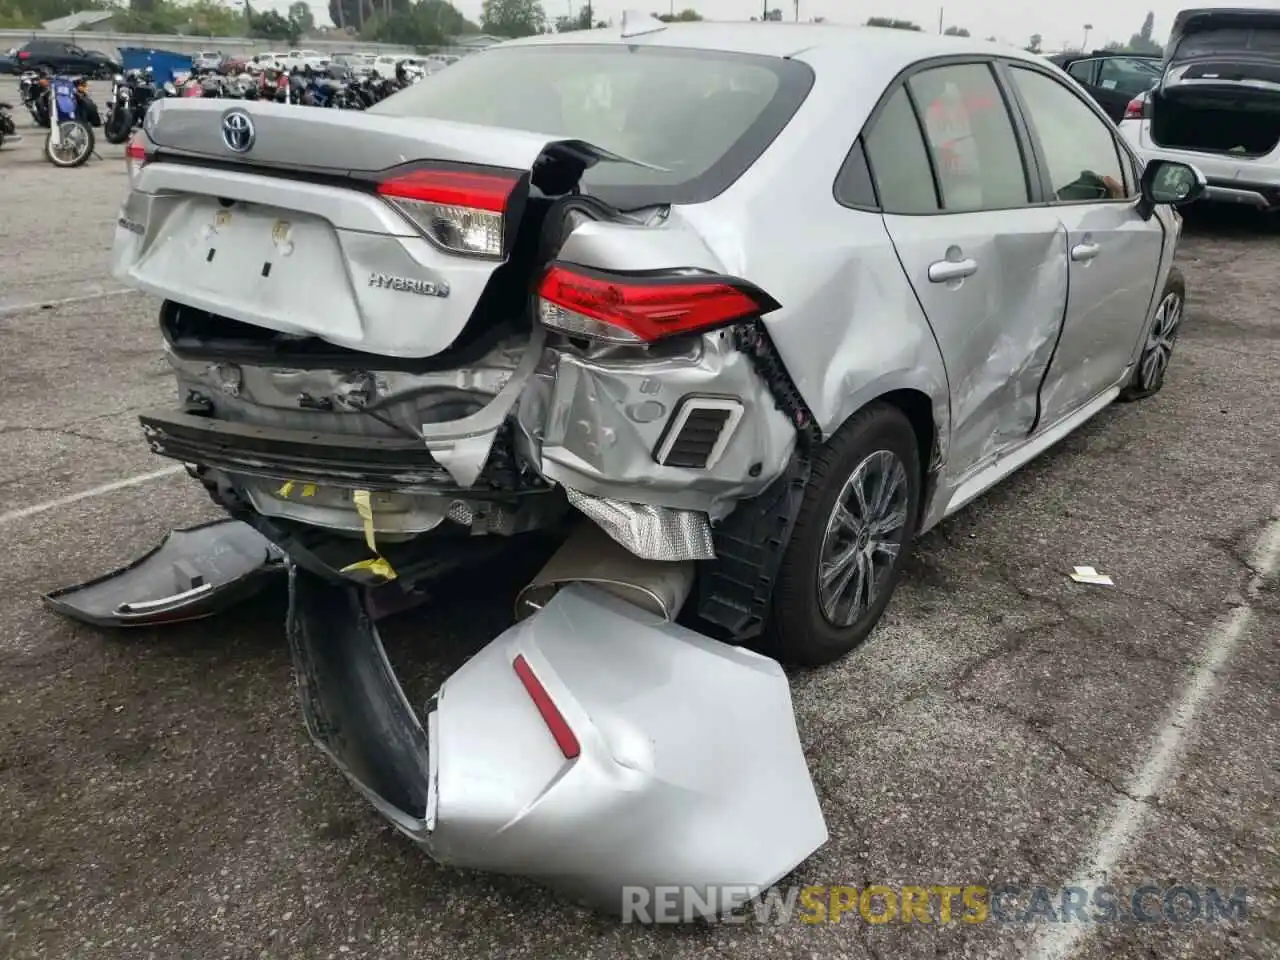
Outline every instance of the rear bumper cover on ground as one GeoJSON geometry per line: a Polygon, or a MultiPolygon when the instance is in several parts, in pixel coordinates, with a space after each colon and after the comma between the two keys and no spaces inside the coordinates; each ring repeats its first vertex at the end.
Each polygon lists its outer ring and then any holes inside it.
{"type": "Polygon", "coordinates": [[[625,913],[627,904],[648,903],[679,887],[681,912],[688,918],[722,913],[777,882],[827,840],[826,827],[798,737],[786,676],[775,661],[673,624],[693,579],[690,564],[637,560],[592,526],[584,524],[520,597],[527,616],[480,650],[430,698],[420,719],[395,676],[376,628],[375,594],[286,562],[278,549],[244,523],[222,521],[176,532],[134,564],[78,587],[53,592],[45,599],[62,614],[103,626],[153,625],[211,615],[288,570],[288,634],[305,721],[312,738],[377,810],[442,863],[530,877],[604,913],[625,913]]]}
{"type": "Polygon", "coordinates": [[[607,913],[622,911],[626,891],[678,885],[702,892],[726,886],[764,890],[826,842],[826,828],[797,734],[786,678],[776,661],[702,637],[591,586],[574,585],[563,588],[539,612],[498,636],[445,682],[428,706],[425,727],[409,705],[356,591],[342,591],[301,571],[293,571],[289,632],[307,724],[314,739],[385,816],[443,863],[530,877],[607,913]],[[521,673],[531,675],[572,739],[571,749],[558,737],[521,673]]]}

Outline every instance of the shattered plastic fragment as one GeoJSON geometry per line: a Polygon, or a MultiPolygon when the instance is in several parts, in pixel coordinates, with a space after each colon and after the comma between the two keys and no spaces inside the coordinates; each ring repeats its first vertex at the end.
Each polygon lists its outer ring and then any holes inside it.
{"type": "Polygon", "coordinates": [[[1113,581],[1109,576],[1099,573],[1093,566],[1076,566],[1070,576],[1073,581],[1080,583],[1105,586],[1115,586],[1113,581]]]}

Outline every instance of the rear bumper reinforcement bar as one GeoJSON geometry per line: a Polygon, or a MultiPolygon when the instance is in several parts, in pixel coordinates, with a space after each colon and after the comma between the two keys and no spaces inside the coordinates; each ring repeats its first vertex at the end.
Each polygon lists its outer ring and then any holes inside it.
{"type": "Polygon", "coordinates": [[[139,419],[152,452],[166,457],[246,475],[379,490],[437,493],[466,493],[467,497],[508,496],[513,492],[488,484],[482,472],[475,487],[461,487],[421,440],[308,432],[231,422],[169,410],[143,412],[139,419]]]}

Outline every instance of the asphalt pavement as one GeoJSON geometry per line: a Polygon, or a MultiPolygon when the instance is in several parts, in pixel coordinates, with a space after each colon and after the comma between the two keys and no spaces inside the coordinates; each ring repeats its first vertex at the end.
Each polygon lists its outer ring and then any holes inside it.
{"type": "MultiPolygon", "coordinates": [[[[100,157],[79,170],[56,170],[41,157],[42,137],[20,116],[25,142],[0,148],[0,713],[0,956],[19,958],[695,958],[1259,958],[1280,956],[1280,606],[1275,573],[1280,546],[1280,329],[1274,302],[1280,259],[1276,226],[1247,216],[1194,216],[1179,258],[1190,288],[1188,316],[1165,391],[1146,402],[1114,407],[920,541],[904,582],[870,643],[835,666],[791,674],[798,725],[831,832],[830,842],[782,883],[781,893],[812,885],[807,901],[857,903],[855,887],[983,887],[994,903],[983,922],[883,922],[885,899],[818,924],[755,913],[738,923],[640,927],[590,914],[527,882],[440,868],[383,822],[310,744],[301,725],[283,631],[283,600],[272,597],[207,623],[114,636],[65,622],[42,607],[40,593],[114,569],[154,545],[168,529],[217,516],[202,490],[146,450],[135,412],[172,398],[155,322],[157,304],[109,278],[109,247],[125,177],[122,148],[99,144],[100,157]],[[1118,917],[1061,920],[1064,885],[1117,890],[1118,917]],[[1247,892],[1244,912],[1208,920],[1209,889],[1247,892]],[[1072,583],[1068,573],[1086,563],[1114,579],[1114,587],[1072,583]],[[1137,891],[1147,920],[1128,910],[1137,891]]],[[[519,580],[515,570],[478,573],[429,606],[388,623],[384,635],[415,703],[504,626],[519,580]]]]}

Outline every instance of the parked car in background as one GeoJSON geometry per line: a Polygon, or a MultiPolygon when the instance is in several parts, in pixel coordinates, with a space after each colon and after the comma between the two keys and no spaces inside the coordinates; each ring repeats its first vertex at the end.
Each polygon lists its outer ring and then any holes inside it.
{"type": "Polygon", "coordinates": [[[1098,50],[1090,53],[1075,52],[1052,55],[1048,59],[1075,79],[1099,104],[1114,122],[1120,122],[1130,101],[1136,96],[1150,89],[1161,77],[1162,56],[1098,50]]]}
{"type": "Polygon", "coordinates": [[[329,65],[330,58],[316,50],[306,49],[289,50],[279,61],[281,69],[288,71],[301,70],[305,67],[310,67],[312,71],[321,72],[329,65]]]}
{"type": "Polygon", "coordinates": [[[192,66],[194,71],[220,71],[225,59],[219,51],[201,51],[192,56],[192,66]]]}
{"type": "Polygon", "coordinates": [[[1280,210],[1280,9],[1186,9],[1175,18],[1159,82],[1153,89],[1132,99],[1119,126],[1126,139],[1146,157],[1171,159],[1194,163],[1207,177],[1206,199],[1247,205],[1270,211],[1280,210]]]}
{"type": "Polygon", "coordinates": [[[12,60],[15,65],[15,72],[35,70],[72,75],[83,75],[96,78],[110,78],[121,71],[120,62],[96,50],[88,50],[71,43],[49,40],[33,40],[12,50],[12,60]]]}
{"type": "Polygon", "coordinates": [[[405,59],[403,56],[383,55],[376,55],[369,65],[369,73],[375,73],[384,78],[395,78],[397,65],[405,59]]]}

